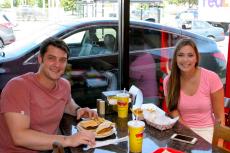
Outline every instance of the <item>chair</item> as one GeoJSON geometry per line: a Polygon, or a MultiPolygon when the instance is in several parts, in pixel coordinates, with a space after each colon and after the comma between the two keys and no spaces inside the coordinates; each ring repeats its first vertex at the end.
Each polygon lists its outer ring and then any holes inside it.
{"type": "Polygon", "coordinates": [[[80,52],[78,56],[89,56],[91,54],[92,46],[93,48],[92,44],[86,43],[84,44],[83,45],[80,52]]]}
{"type": "Polygon", "coordinates": [[[225,97],[224,100],[225,114],[225,125],[230,127],[230,98],[225,97]]]}
{"type": "Polygon", "coordinates": [[[61,143],[56,141],[53,143],[53,152],[51,153],[65,153],[64,149],[61,143]]]}
{"type": "Polygon", "coordinates": [[[218,148],[219,148],[220,151],[224,153],[229,153],[230,151],[229,149],[222,147],[218,146],[218,143],[219,139],[224,139],[222,140],[230,142],[230,128],[226,126],[223,126],[219,124],[215,124],[214,129],[212,144],[214,146],[218,148]]]}
{"type": "Polygon", "coordinates": [[[104,43],[107,50],[112,53],[112,52],[116,51],[116,41],[115,37],[111,34],[106,34],[104,37],[104,43]]]}

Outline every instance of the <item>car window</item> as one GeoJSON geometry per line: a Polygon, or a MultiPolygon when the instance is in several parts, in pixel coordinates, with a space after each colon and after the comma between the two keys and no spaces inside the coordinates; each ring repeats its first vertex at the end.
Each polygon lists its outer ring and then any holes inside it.
{"type": "Polygon", "coordinates": [[[68,45],[70,49],[70,57],[83,57],[87,56],[104,55],[112,54],[117,52],[117,32],[115,28],[109,27],[97,28],[93,27],[80,32],[78,32],[68,37],[64,40],[68,45]]]}
{"type": "Polygon", "coordinates": [[[64,39],[64,40],[67,44],[74,43],[79,43],[79,45],[82,41],[85,34],[85,31],[80,31],[82,32],[79,32],[64,39]]]}
{"type": "Polygon", "coordinates": [[[170,47],[174,46],[176,43],[180,38],[180,36],[178,35],[165,32],[156,30],[157,29],[151,29],[145,28],[147,29],[141,28],[131,28],[129,35],[130,35],[130,51],[144,50],[161,48],[170,47]]]}
{"type": "Polygon", "coordinates": [[[210,26],[210,24],[206,22],[200,21],[194,21],[193,23],[193,27],[199,29],[197,28],[202,29],[209,28],[210,26]]]}

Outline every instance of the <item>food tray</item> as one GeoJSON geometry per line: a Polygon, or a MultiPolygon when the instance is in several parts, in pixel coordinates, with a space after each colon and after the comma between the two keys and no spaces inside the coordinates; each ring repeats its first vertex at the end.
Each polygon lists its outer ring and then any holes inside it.
{"type": "Polygon", "coordinates": [[[145,118],[146,123],[151,126],[152,126],[157,129],[160,130],[164,130],[171,129],[175,124],[179,118],[178,116],[177,118],[171,119],[173,120],[169,123],[163,124],[158,124],[152,121],[148,120],[148,118],[145,118]]]}
{"type": "Polygon", "coordinates": [[[159,148],[152,153],[185,153],[183,152],[172,148],[166,147],[168,148],[159,148]]]}

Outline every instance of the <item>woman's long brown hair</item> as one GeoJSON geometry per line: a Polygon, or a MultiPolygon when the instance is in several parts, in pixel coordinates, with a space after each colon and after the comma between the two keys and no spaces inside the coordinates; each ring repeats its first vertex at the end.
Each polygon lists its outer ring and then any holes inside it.
{"type": "Polygon", "coordinates": [[[166,101],[167,102],[167,106],[169,111],[173,111],[173,110],[177,109],[178,102],[180,97],[180,91],[181,87],[180,80],[180,70],[178,66],[177,65],[177,55],[179,50],[181,50],[181,48],[188,45],[192,47],[194,50],[196,55],[197,61],[196,65],[195,66],[197,67],[199,63],[199,55],[198,50],[194,41],[190,39],[186,38],[179,40],[175,48],[173,57],[172,61],[172,65],[171,72],[169,79],[167,83],[167,93],[168,93],[166,101]]]}

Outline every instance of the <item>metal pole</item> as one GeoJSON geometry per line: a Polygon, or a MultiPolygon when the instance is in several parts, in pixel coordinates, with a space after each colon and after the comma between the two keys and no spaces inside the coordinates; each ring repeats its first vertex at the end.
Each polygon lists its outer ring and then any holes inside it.
{"type": "Polygon", "coordinates": [[[119,88],[121,89],[125,88],[128,89],[129,85],[129,20],[130,0],[119,0],[119,23],[118,28],[119,26],[118,39],[118,47],[120,52],[119,53],[118,59],[119,67],[119,81],[120,79],[119,88]]]}

